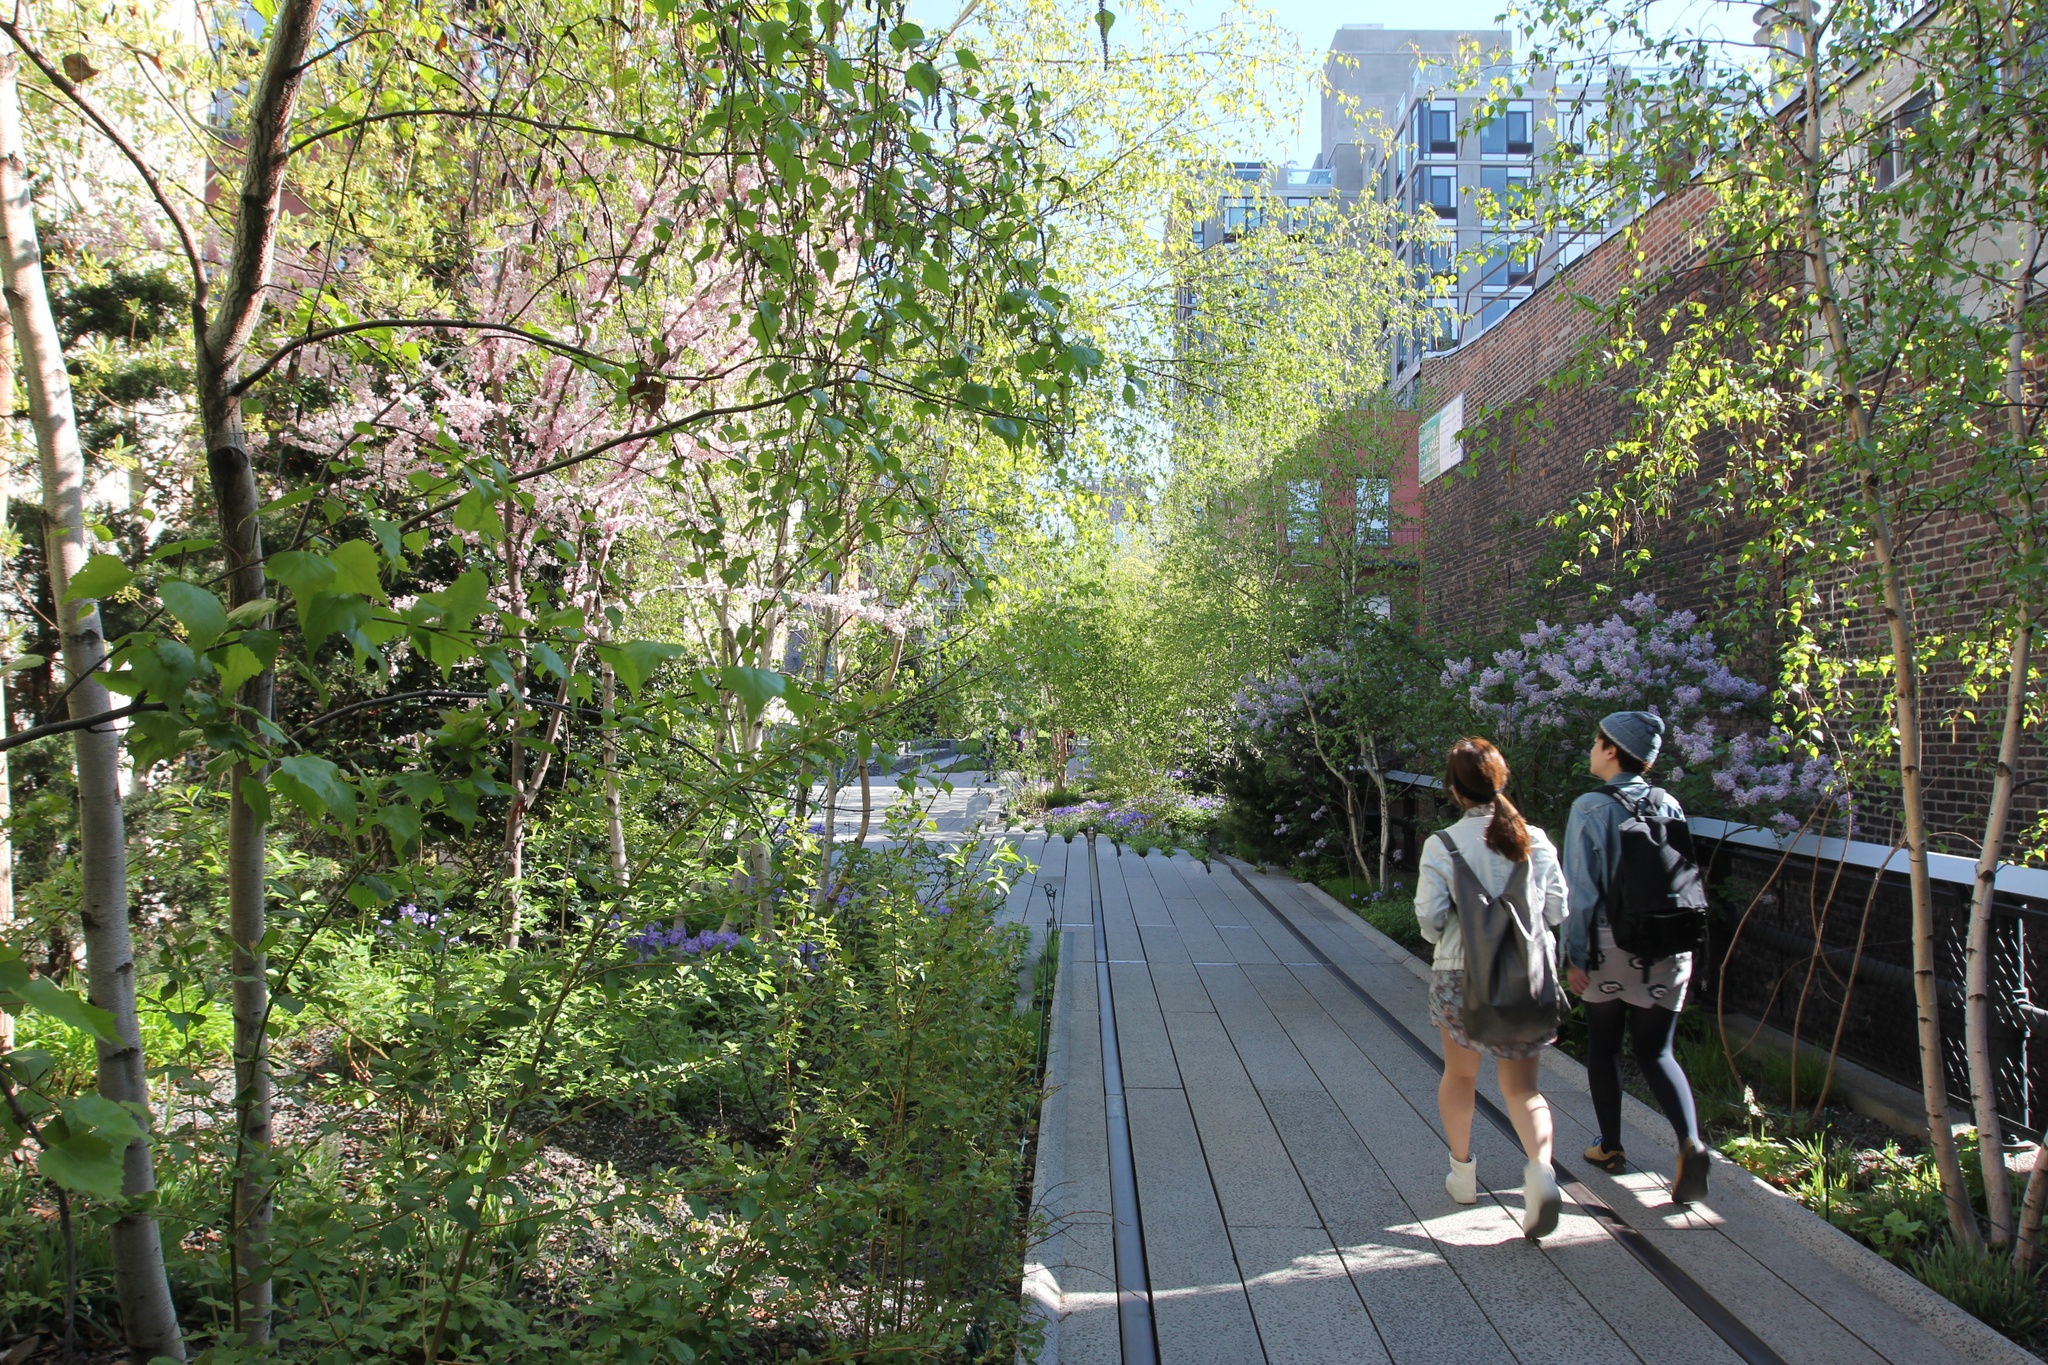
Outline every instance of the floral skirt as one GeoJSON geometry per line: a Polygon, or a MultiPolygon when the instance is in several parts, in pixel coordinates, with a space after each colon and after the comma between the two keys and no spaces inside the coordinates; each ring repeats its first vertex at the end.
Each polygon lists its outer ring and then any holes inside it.
{"type": "Polygon", "coordinates": [[[1433,970],[1429,1004],[1430,1021],[1443,1028],[1454,1042],[1468,1049],[1482,1051],[1498,1058],[1525,1059],[1536,1057],[1555,1040],[1555,1036],[1533,1042],[1504,1044],[1474,1042],[1465,1033],[1462,1017],[1462,1002],[1465,974],[1460,968],[1433,970]]]}

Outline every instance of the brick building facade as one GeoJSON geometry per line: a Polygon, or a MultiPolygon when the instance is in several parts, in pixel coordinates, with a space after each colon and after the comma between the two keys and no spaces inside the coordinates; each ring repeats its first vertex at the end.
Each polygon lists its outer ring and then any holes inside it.
{"type": "MultiPolygon", "coordinates": [[[[1495,327],[1457,349],[1428,360],[1409,394],[1420,420],[1421,589],[1425,628],[1451,648],[1487,642],[1545,619],[1580,620],[1593,612],[1588,584],[1625,580],[1616,550],[1578,565],[1580,577],[1560,579],[1557,570],[1575,556],[1554,520],[1600,477],[1587,458],[1623,432],[1633,413],[1617,372],[1582,363],[1606,332],[1603,314],[1624,288],[1658,287],[1645,304],[1646,316],[1661,313],[1666,302],[1713,287],[1698,229],[1710,201],[1695,186],[1661,202],[1627,235],[1612,237],[1555,278],[1495,327]]],[[[1696,485],[1678,490],[1669,515],[1646,523],[1620,549],[1649,551],[1640,572],[1626,578],[1630,591],[1653,591],[1665,606],[1696,609],[1709,622],[1728,619],[1735,584],[1722,564],[1750,539],[1749,526],[1714,513],[1696,485]]],[[[1989,794],[1995,733],[1958,713],[1953,677],[1930,676],[1925,696],[1927,800],[1937,849],[1974,855],[1989,794]]],[[[1964,514],[1936,511],[1898,531],[1900,553],[1922,622],[1970,617],[1988,601],[1990,562],[1999,544],[1987,525],[1964,514]]],[[[1842,581],[1825,602],[1851,650],[1867,658],[1885,652],[1882,616],[1842,581]]],[[[2014,830],[2030,826],[2043,810],[2048,757],[2037,744],[2023,752],[2014,830]]],[[[1745,672],[1773,677],[1774,640],[1728,640],[1745,672]]],[[[1883,799],[1864,802],[1865,837],[1881,835],[1888,811],[1883,799]]],[[[1998,720],[1995,700],[1983,712],[1998,720]]],[[[1970,458],[1958,449],[1948,463],[1970,458]]]]}

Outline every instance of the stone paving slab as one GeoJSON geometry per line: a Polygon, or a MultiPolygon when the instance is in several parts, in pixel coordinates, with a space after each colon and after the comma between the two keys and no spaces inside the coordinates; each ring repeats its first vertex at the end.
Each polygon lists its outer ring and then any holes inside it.
{"type": "MultiPolygon", "coordinates": [[[[1471,1208],[1454,1206],[1442,1190],[1446,1161],[1434,1107],[1437,1072],[1294,936],[1290,923],[1416,1035],[1436,1045],[1426,1019],[1426,967],[1319,892],[1281,877],[1249,874],[1284,924],[1222,863],[1117,853],[1105,839],[1097,848],[1110,969],[1160,1354],[1163,1365],[1496,1365],[1727,1365],[1739,1357],[1588,1213],[1569,1203],[1557,1233],[1537,1246],[1519,1235],[1521,1152],[1481,1116],[1473,1132],[1486,1194],[1471,1208]]],[[[1575,1159],[1592,1134],[1583,1069],[1553,1050],[1544,1061],[1562,1159],[1603,1201],[1792,1365],[1934,1365],[1953,1360],[2018,1365],[2034,1359],[1983,1328],[1793,1203],[1725,1163],[1717,1167],[1712,1199],[1689,1213],[1668,1204],[1671,1137],[1661,1118],[1630,1100],[1626,1141],[1648,1168],[1611,1178],[1575,1159]]],[[[1039,864],[1011,897],[1041,919],[1044,883],[1059,885],[1064,932],[1053,1050],[1034,1193],[1049,1230],[1027,1263],[1026,1296],[1049,1330],[1039,1365],[1119,1361],[1087,844],[1037,841],[1027,855],[1039,864]]]]}

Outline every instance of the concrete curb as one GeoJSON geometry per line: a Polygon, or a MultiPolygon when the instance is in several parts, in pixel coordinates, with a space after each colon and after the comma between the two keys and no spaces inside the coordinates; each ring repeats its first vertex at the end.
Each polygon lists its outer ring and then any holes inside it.
{"type": "MultiPolygon", "coordinates": [[[[1885,1303],[1917,1321],[1964,1360],[1981,1365],[2044,1365],[2038,1358],[1802,1205],[1796,1198],[1768,1184],[1744,1168],[1724,1159],[1715,1170],[1715,1204],[1724,1204],[1729,1193],[1752,1212],[1885,1303]]],[[[1420,982],[1428,983],[1432,968],[1314,884],[1298,883],[1320,903],[1341,913],[1375,944],[1404,963],[1420,982]]],[[[1624,1118],[1651,1139],[1666,1160],[1675,1160],[1676,1142],[1663,1115],[1625,1092],[1624,1118]]],[[[1585,1067],[1554,1047],[1543,1054],[1543,1070],[1560,1082],[1559,1090],[1588,1095],[1585,1067]]]]}

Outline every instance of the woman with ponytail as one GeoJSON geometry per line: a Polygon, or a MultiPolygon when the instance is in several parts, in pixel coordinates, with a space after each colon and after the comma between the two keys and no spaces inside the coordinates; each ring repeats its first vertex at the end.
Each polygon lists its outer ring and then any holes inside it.
{"type": "Polygon", "coordinates": [[[1446,838],[1490,896],[1502,895],[1519,865],[1527,865],[1527,905],[1543,919],[1542,939],[1567,916],[1568,891],[1556,851],[1542,830],[1528,825],[1505,793],[1510,771],[1498,748],[1483,738],[1465,738],[1452,747],[1447,760],[1445,790],[1464,815],[1441,836],[1426,840],[1419,867],[1415,909],[1423,936],[1435,945],[1429,1016],[1441,1032],[1445,1066],[1439,1089],[1439,1108],[1452,1166],[1445,1185],[1453,1201],[1469,1205],[1477,1199],[1476,1163],[1469,1148],[1481,1049],[1495,1056],[1506,1109],[1525,1150],[1523,1228],[1527,1235],[1540,1238],[1556,1228],[1562,1198],[1551,1167],[1552,1123],[1548,1104],[1537,1088],[1541,1052],[1555,1036],[1525,1043],[1475,1044],[1463,1027],[1465,949],[1453,893],[1455,861],[1446,838]]]}

